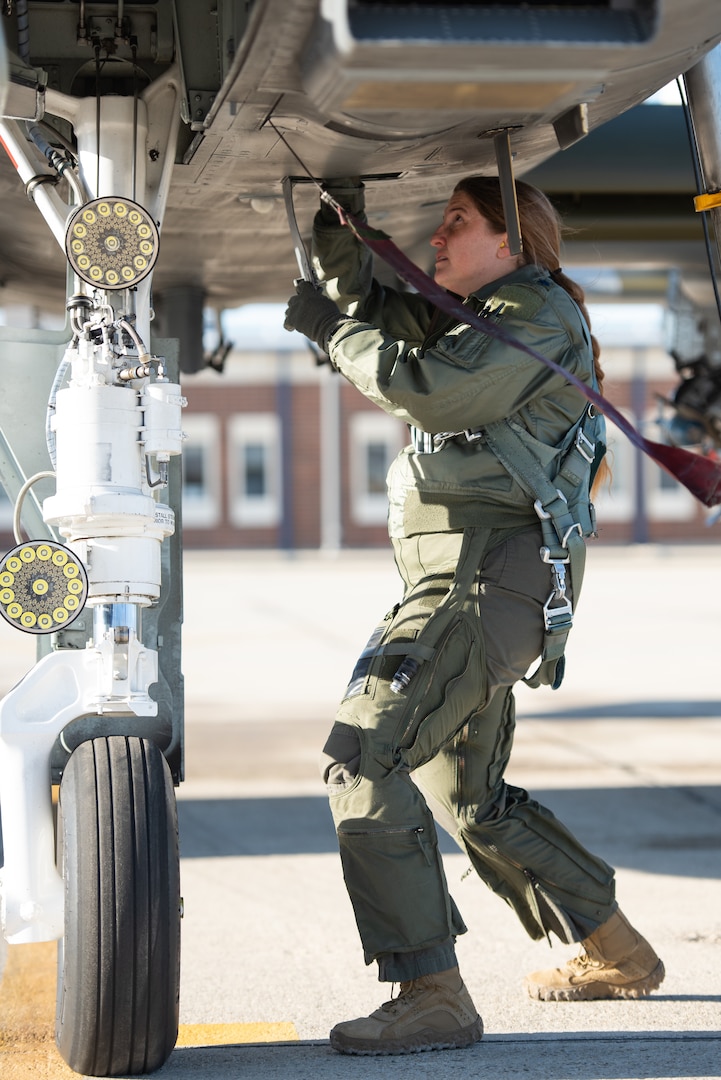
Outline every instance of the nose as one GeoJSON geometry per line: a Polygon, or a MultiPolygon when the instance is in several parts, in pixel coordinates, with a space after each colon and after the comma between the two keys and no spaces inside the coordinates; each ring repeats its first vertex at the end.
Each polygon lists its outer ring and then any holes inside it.
{"type": "Polygon", "coordinates": [[[429,243],[435,247],[441,247],[445,242],[445,240],[443,224],[440,224],[431,237],[429,243]]]}

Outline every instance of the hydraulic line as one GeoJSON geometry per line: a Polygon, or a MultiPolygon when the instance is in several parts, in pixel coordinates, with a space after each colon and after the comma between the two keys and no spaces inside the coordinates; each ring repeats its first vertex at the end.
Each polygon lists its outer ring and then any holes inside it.
{"type": "Polygon", "coordinates": [[[37,148],[41,152],[58,175],[66,179],[74,192],[78,206],[89,200],[83,185],[73,165],[54,147],[49,143],[39,125],[35,123],[29,123],[25,125],[29,136],[37,148]]]}
{"type": "Polygon", "coordinates": [[[30,66],[29,22],[28,17],[28,5],[27,0],[16,0],[17,22],[17,39],[18,55],[25,65],[30,66]]]}
{"type": "Polygon", "coordinates": [[[20,527],[22,508],[26,495],[32,486],[41,479],[56,477],[56,472],[49,470],[45,470],[35,474],[26,480],[20,489],[17,496],[14,509],[13,520],[13,533],[17,544],[22,543],[22,537],[20,527]]]}

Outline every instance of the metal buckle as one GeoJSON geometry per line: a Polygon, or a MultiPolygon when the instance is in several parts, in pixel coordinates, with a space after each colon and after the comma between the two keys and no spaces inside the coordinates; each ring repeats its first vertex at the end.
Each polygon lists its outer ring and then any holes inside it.
{"type": "Polygon", "coordinates": [[[582,457],[591,465],[595,458],[596,444],[589,439],[581,427],[579,427],[576,434],[575,445],[582,457]]]}
{"type": "Polygon", "coordinates": [[[572,533],[577,531],[580,537],[583,537],[582,527],[581,527],[580,523],[574,523],[565,532],[561,542],[563,549],[567,548],[569,538],[572,533]]]}
{"type": "Polygon", "coordinates": [[[437,452],[443,449],[447,442],[454,438],[459,434],[458,432],[444,431],[432,435],[433,448],[433,452],[437,452]]]}
{"type": "Polygon", "coordinates": [[[556,562],[566,564],[570,562],[570,555],[561,556],[553,555],[551,549],[546,546],[542,546],[539,550],[540,558],[544,563],[551,564],[556,562]]]}
{"type": "MultiPolygon", "coordinates": [[[[547,520],[551,518],[551,513],[546,510],[540,498],[535,500],[533,507],[540,520],[547,520]]],[[[557,488],[556,491],[557,496],[565,503],[567,503],[567,498],[561,490],[557,488]]]]}
{"type": "Polygon", "coordinates": [[[551,608],[551,602],[556,598],[553,592],[544,605],[543,610],[545,631],[557,631],[566,629],[570,629],[573,623],[573,609],[571,603],[566,597],[562,603],[551,608]]]}
{"type": "MultiPolygon", "coordinates": [[[[546,631],[557,631],[572,627],[573,619],[573,607],[566,594],[566,565],[569,559],[554,559],[549,557],[546,561],[550,563],[553,579],[553,589],[543,607],[544,623],[546,631]]],[[[541,549],[543,559],[544,549],[541,549]]]]}

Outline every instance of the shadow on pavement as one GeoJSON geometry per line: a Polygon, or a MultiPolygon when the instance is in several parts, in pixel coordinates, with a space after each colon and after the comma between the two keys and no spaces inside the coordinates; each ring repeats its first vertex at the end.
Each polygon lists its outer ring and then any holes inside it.
{"type": "Polygon", "coordinates": [[[667,699],[598,704],[591,706],[577,706],[542,712],[523,709],[522,720],[538,719],[569,720],[627,718],[639,719],[690,718],[698,719],[721,717],[721,700],[692,700],[688,701],[667,699]]]}
{"type": "Polygon", "coordinates": [[[203,1080],[222,1080],[233,1074],[251,1080],[292,1076],[298,1080],[335,1080],[347,1074],[358,1080],[392,1077],[432,1077],[436,1080],[498,1079],[509,1080],[559,1080],[650,1080],[654,1078],[708,1078],[717,1076],[721,1049],[721,1034],[697,1032],[678,1033],[668,1032],[592,1032],[558,1036],[491,1036],[467,1050],[380,1057],[344,1057],[335,1053],[325,1041],[177,1049],[156,1076],[160,1079],[203,1076],[203,1080]]]}
{"type": "MultiPolygon", "coordinates": [[[[533,795],[563,821],[573,823],[573,830],[583,843],[615,865],[653,873],[709,878],[721,877],[721,787],[627,788],[534,791],[533,795]]],[[[291,796],[283,798],[180,799],[178,805],[181,857],[189,859],[215,857],[288,855],[337,853],[338,847],[330,812],[325,796],[291,796]]],[[[444,831],[439,830],[441,848],[446,854],[460,851],[444,831]]]]}

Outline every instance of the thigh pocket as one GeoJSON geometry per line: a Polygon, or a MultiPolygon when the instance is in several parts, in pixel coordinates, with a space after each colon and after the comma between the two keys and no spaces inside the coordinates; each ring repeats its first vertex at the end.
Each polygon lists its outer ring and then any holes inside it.
{"type": "Polygon", "coordinates": [[[462,612],[456,616],[438,644],[433,658],[422,663],[406,691],[407,702],[394,739],[397,760],[402,766],[412,770],[430,760],[457,732],[484,703],[486,692],[486,679],[483,641],[478,625],[462,612]]]}
{"type": "Polygon", "coordinates": [[[371,959],[382,953],[408,950],[443,941],[453,932],[446,890],[434,833],[420,824],[413,827],[379,827],[366,829],[338,828],[338,836],[344,877],[353,905],[366,956],[371,959]]]}

